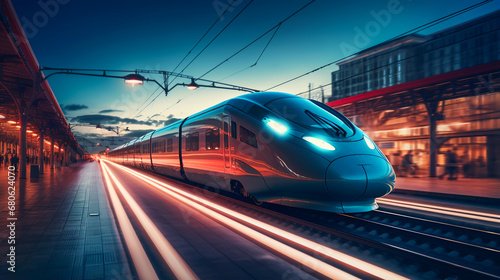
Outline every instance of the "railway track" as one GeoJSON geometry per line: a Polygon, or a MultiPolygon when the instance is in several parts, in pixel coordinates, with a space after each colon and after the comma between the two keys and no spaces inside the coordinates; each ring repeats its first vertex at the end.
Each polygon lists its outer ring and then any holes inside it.
{"type": "MultiPolygon", "coordinates": [[[[240,213],[307,239],[312,240],[338,251],[355,257],[384,268],[409,278],[428,279],[500,279],[498,240],[498,235],[484,231],[469,229],[421,219],[412,219],[381,211],[370,212],[365,214],[345,215],[327,213],[269,205],[265,207],[258,207],[237,199],[204,191],[200,192],[200,188],[185,184],[196,193],[203,193],[211,197],[224,206],[240,213]],[[476,236],[472,240],[464,236],[476,236]]],[[[347,265],[335,263],[336,266],[366,279],[370,277],[347,265]]],[[[308,251],[300,244],[295,244],[275,234],[274,238],[303,251],[308,251]]],[[[258,231],[264,232],[247,221],[246,225],[258,231]]],[[[322,254],[310,251],[306,253],[313,255],[322,254]]],[[[227,215],[222,211],[218,211],[221,215],[227,215]]],[[[325,261],[327,256],[321,256],[325,261]]],[[[274,234],[267,232],[268,236],[274,234]]]]}
{"type": "MultiPolygon", "coordinates": [[[[385,278],[374,273],[367,273],[365,268],[356,267],[345,262],[331,257],[332,253],[326,253],[326,249],[350,256],[407,278],[416,279],[500,279],[498,240],[498,234],[462,227],[381,211],[350,215],[326,213],[278,206],[269,204],[264,207],[258,207],[236,198],[211,192],[195,186],[174,181],[176,185],[180,185],[194,195],[206,198],[213,202],[249,218],[236,218],[241,223],[250,228],[351,274],[363,279],[377,279],[385,278]],[[265,229],[257,224],[261,222],[273,226],[275,230],[265,229]],[[280,231],[298,236],[298,239],[292,239],[282,235],[280,231]],[[303,241],[312,241],[319,245],[313,248],[303,241]]],[[[231,219],[236,219],[227,211],[215,208],[211,209],[231,219]]],[[[148,173],[164,181],[164,177],[148,173]]]]}
{"type": "Polygon", "coordinates": [[[336,225],[343,228],[348,232],[354,233],[383,243],[392,245],[450,263],[476,271],[480,272],[485,275],[500,277],[500,235],[496,233],[439,222],[382,211],[372,211],[374,212],[351,215],[345,215],[346,219],[338,220],[336,225]]]}
{"type": "MultiPolygon", "coordinates": [[[[444,238],[421,232],[404,231],[395,226],[371,221],[364,216],[369,215],[376,220],[380,211],[357,215],[361,216],[325,213],[292,209],[279,210],[279,213],[265,213],[266,211],[255,210],[260,220],[279,220],[287,229],[297,231],[314,238],[327,240],[329,244],[347,253],[365,257],[367,261],[387,268],[409,278],[424,279],[500,279],[499,260],[499,251],[495,249],[444,238]]],[[[468,228],[468,234],[479,232],[484,236],[488,236],[483,240],[492,240],[488,243],[495,247],[497,235],[468,228]]],[[[443,232],[445,237],[451,233],[444,233],[453,226],[441,224],[443,226],[440,230],[436,226],[434,232],[443,232]]],[[[416,224],[417,229],[425,226],[416,224]]],[[[430,232],[430,226],[423,231],[430,232]]],[[[407,226],[407,223],[401,223],[402,227],[407,226]]],[[[465,231],[465,227],[459,227],[465,231]]]]}

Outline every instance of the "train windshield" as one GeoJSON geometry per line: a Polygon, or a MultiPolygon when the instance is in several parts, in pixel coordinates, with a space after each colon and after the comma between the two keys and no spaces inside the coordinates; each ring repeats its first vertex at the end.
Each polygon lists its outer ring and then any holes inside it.
{"type": "Polygon", "coordinates": [[[320,133],[325,132],[333,137],[348,137],[354,134],[354,129],[350,121],[338,112],[324,104],[306,99],[290,97],[291,98],[283,98],[274,100],[267,103],[265,106],[277,114],[295,123],[312,131],[315,131],[320,133]]]}

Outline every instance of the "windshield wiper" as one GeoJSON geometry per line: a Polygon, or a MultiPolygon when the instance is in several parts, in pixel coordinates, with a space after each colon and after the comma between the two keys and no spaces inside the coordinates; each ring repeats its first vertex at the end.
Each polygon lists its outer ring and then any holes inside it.
{"type": "Polygon", "coordinates": [[[333,137],[340,136],[338,135],[342,135],[345,137],[347,134],[346,130],[341,127],[341,126],[330,120],[312,112],[308,110],[305,110],[305,113],[312,119],[322,127],[325,131],[326,132],[333,137]],[[335,135],[333,134],[332,129],[335,131],[335,135]]]}

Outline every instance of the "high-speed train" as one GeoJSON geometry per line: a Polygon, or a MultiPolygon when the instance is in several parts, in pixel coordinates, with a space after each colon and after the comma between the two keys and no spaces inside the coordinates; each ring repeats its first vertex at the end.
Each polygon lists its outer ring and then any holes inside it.
{"type": "Polygon", "coordinates": [[[365,212],[379,208],[374,199],[392,192],[395,185],[395,174],[390,163],[369,137],[339,112],[322,103],[285,93],[273,92],[258,92],[233,98],[133,140],[109,152],[107,156],[110,161],[133,166],[169,176],[244,195],[250,198],[256,203],[268,202],[290,206],[339,213],[365,212]]]}

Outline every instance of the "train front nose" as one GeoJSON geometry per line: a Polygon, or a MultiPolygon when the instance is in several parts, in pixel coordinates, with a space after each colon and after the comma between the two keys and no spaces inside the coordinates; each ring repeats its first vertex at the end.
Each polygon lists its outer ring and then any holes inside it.
{"type": "Polygon", "coordinates": [[[351,155],[334,160],[327,169],[326,176],[326,186],[328,190],[334,197],[343,201],[350,201],[370,199],[383,196],[390,192],[394,188],[395,182],[395,176],[392,168],[385,158],[371,155],[351,155]]]}

